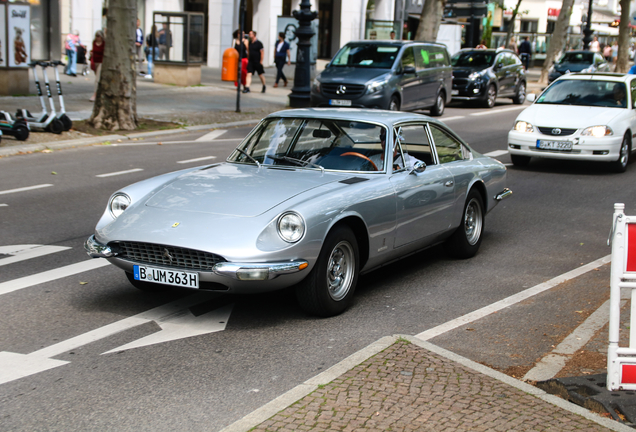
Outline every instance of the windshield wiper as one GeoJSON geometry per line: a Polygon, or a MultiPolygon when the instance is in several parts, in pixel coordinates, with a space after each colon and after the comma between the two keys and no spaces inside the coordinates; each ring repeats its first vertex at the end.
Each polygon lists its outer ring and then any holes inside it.
{"type": "Polygon", "coordinates": [[[311,162],[298,159],[287,156],[277,156],[267,155],[266,157],[270,158],[274,160],[282,161],[286,161],[294,163],[303,167],[308,165],[314,167],[319,168],[323,173],[325,168],[320,165],[311,162]]]}
{"type": "Polygon", "coordinates": [[[260,168],[261,165],[256,159],[246,152],[239,148],[234,149],[240,152],[240,153],[244,155],[251,160],[260,168]]]}

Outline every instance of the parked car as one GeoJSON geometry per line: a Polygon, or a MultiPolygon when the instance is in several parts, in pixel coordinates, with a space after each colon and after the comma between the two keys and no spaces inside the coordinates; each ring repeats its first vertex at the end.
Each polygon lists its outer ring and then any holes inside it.
{"type": "Polygon", "coordinates": [[[406,41],[366,41],[351,42],[342,47],[327,66],[314,80],[311,90],[311,106],[316,107],[361,107],[394,110],[405,110],[428,109],[433,116],[443,115],[446,103],[451,101],[452,75],[448,52],[443,44],[406,41]]]}
{"type": "Polygon", "coordinates": [[[596,72],[610,72],[610,66],[600,53],[589,51],[579,50],[565,52],[557,62],[550,68],[548,76],[550,82],[566,74],[573,72],[593,73],[596,72]]]}
{"type": "Polygon", "coordinates": [[[142,290],[154,290],[171,286],[228,293],[260,293],[296,285],[296,296],[302,308],[309,313],[327,317],[344,311],[350,303],[359,275],[401,257],[445,241],[453,255],[464,259],[475,255],[480,247],[486,214],[511,193],[506,187],[506,166],[473,150],[444,124],[423,115],[355,109],[306,109],[281,111],[264,118],[228,158],[226,162],[184,170],[148,179],[114,192],[93,234],[84,245],[90,256],[104,258],[124,270],[131,284],[142,290]]]}
{"type": "Polygon", "coordinates": [[[515,104],[522,104],[526,97],[526,75],[522,62],[514,52],[509,50],[481,49],[463,49],[454,54],[451,59],[453,78],[453,85],[452,96],[453,100],[468,101],[478,101],[483,107],[492,108],[495,104],[496,97],[511,98],[515,104]]]}
{"type": "Polygon", "coordinates": [[[526,166],[532,158],[568,159],[609,162],[613,170],[619,172],[625,172],[633,147],[632,139],[636,132],[636,117],[634,113],[636,88],[636,76],[610,73],[584,74],[575,73],[562,76],[548,87],[531,106],[520,113],[508,135],[508,145],[513,165],[526,166]]]}

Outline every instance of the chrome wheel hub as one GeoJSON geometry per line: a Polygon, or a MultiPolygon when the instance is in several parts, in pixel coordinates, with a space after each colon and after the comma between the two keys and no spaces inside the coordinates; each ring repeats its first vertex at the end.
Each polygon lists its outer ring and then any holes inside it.
{"type": "Polygon", "coordinates": [[[355,269],[353,249],[349,243],[345,241],[341,241],[334,248],[328,260],[327,267],[327,285],[329,294],[332,299],[336,301],[342,300],[348,293],[351,287],[355,269]]]}
{"type": "Polygon", "coordinates": [[[464,219],[464,227],[467,240],[471,246],[475,245],[480,239],[483,223],[483,215],[480,203],[474,198],[467,204],[464,219]]]}

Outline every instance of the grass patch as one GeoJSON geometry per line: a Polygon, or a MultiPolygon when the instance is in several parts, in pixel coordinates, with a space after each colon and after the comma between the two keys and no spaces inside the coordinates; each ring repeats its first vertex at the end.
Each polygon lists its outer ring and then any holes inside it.
{"type": "Polygon", "coordinates": [[[123,134],[137,132],[145,132],[162,130],[183,128],[182,124],[171,122],[152,120],[153,119],[140,118],[138,121],[138,126],[136,130],[132,131],[114,131],[92,128],[94,127],[88,125],[87,121],[84,120],[80,121],[74,121],[72,129],[81,132],[95,136],[99,136],[110,135],[116,133],[123,134]]]}

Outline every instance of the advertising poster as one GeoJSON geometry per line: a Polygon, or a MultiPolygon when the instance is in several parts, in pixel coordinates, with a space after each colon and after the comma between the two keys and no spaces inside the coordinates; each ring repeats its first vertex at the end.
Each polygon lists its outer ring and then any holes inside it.
{"type": "MultiPolygon", "coordinates": [[[[278,33],[282,32],[285,33],[285,41],[290,44],[291,63],[296,63],[297,47],[298,40],[295,33],[299,25],[298,21],[292,17],[284,17],[278,16],[277,26],[276,45],[278,42],[278,33]]],[[[319,21],[316,19],[311,22],[311,26],[314,33],[310,41],[311,43],[311,65],[316,63],[318,48],[318,39],[319,21]]]]}
{"type": "Polygon", "coordinates": [[[7,67],[7,61],[6,28],[5,26],[6,22],[6,7],[4,4],[0,4],[0,67],[7,67]]]}
{"type": "Polygon", "coordinates": [[[7,48],[7,61],[9,67],[27,67],[30,60],[30,49],[31,45],[30,40],[30,7],[27,5],[15,5],[11,4],[7,6],[7,38],[6,42],[7,48]]]}

